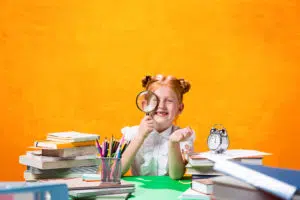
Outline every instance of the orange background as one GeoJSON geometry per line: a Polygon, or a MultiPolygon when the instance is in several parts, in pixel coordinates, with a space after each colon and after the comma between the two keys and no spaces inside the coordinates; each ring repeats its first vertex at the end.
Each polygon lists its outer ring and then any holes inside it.
{"type": "Polygon", "coordinates": [[[153,0],[149,1],[129,0],[105,1],[70,1],[64,0],[50,1],[31,1],[23,0],[17,1],[1,0],[0,5],[0,87],[1,94],[0,107],[1,164],[0,168],[1,180],[22,180],[25,167],[18,164],[18,156],[25,153],[27,147],[32,145],[34,140],[44,139],[48,132],[71,130],[98,133],[103,137],[113,134],[117,137],[121,137],[120,130],[123,126],[138,124],[143,114],[135,107],[135,95],[142,90],[141,80],[144,75],[161,73],[183,77],[190,81],[192,86],[191,91],[185,95],[185,109],[178,121],[179,126],[191,125],[197,134],[195,149],[199,151],[207,151],[206,139],[213,123],[223,123],[227,129],[230,137],[230,148],[255,149],[272,153],[265,161],[266,165],[289,168],[299,169],[299,144],[300,138],[298,125],[300,121],[299,88],[300,81],[299,77],[300,51],[299,5],[295,1],[277,0],[259,0],[241,1],[237,0],[207,1],[185,1],[153,0]]]}

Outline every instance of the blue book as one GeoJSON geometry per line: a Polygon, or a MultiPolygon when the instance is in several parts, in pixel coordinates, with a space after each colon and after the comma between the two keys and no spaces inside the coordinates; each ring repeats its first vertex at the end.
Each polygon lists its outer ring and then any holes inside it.
{"type": "Polygon", "coordinates": [[[215,170],[228,175],[245,182],[257,188],[265,191],[270,193],[283,199],[292,199],[295,194],[300,194],[300,171],[298,170],[283,169],[281,168],[268,167],[259,165],[246,164],[238,162],[235,162],[227,160],[221,160],[215,162],[214,169],[215,170]]]}

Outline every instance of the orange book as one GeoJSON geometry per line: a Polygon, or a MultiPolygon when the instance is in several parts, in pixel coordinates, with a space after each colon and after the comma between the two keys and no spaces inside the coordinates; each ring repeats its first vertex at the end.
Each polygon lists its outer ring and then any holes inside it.
{"type": "Polygon", "coordinates": [[[90,141],[74,142],[63,142],[55,141],[43,140],[41,141],[36,141],[34,142],[34,146],[39,148],[58,149],[71,148],[85,146],[95,146],[95,142],[94,140],[90,141]]]}

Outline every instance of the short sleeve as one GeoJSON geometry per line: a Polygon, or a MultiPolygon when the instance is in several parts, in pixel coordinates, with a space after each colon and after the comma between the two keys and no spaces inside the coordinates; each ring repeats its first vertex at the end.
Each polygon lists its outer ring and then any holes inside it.
{"type": "Polygon", "coordinates": [[[137,135],[139,126],[125,126],[127,127],[123,127],[121,130],[122,135],[123,133],[124,138],[126,141],[130,141],[137,135]]]}

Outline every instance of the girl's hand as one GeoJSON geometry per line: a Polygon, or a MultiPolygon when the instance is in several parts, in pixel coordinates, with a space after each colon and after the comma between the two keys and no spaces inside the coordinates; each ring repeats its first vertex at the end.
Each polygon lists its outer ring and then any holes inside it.
{"type": "Polygon", "coordinates": [[[180,142],[184,141],[189,138],[192,134],[193,132],[191,128],[190,127],[186,127],[186,128],[179,129],[173,132],[169,138],[169,141],[174,142],[180,142]]]}
{"type": "Polygon", "coordinates": [[[154,121],[152,117],[147,115],[148,116],[146,116],[142,119],[140,124],[139,127],[139,136],[143,136],[141,137],[146,138],[150,132],[152,132],[154,128],[154,121]]]}

